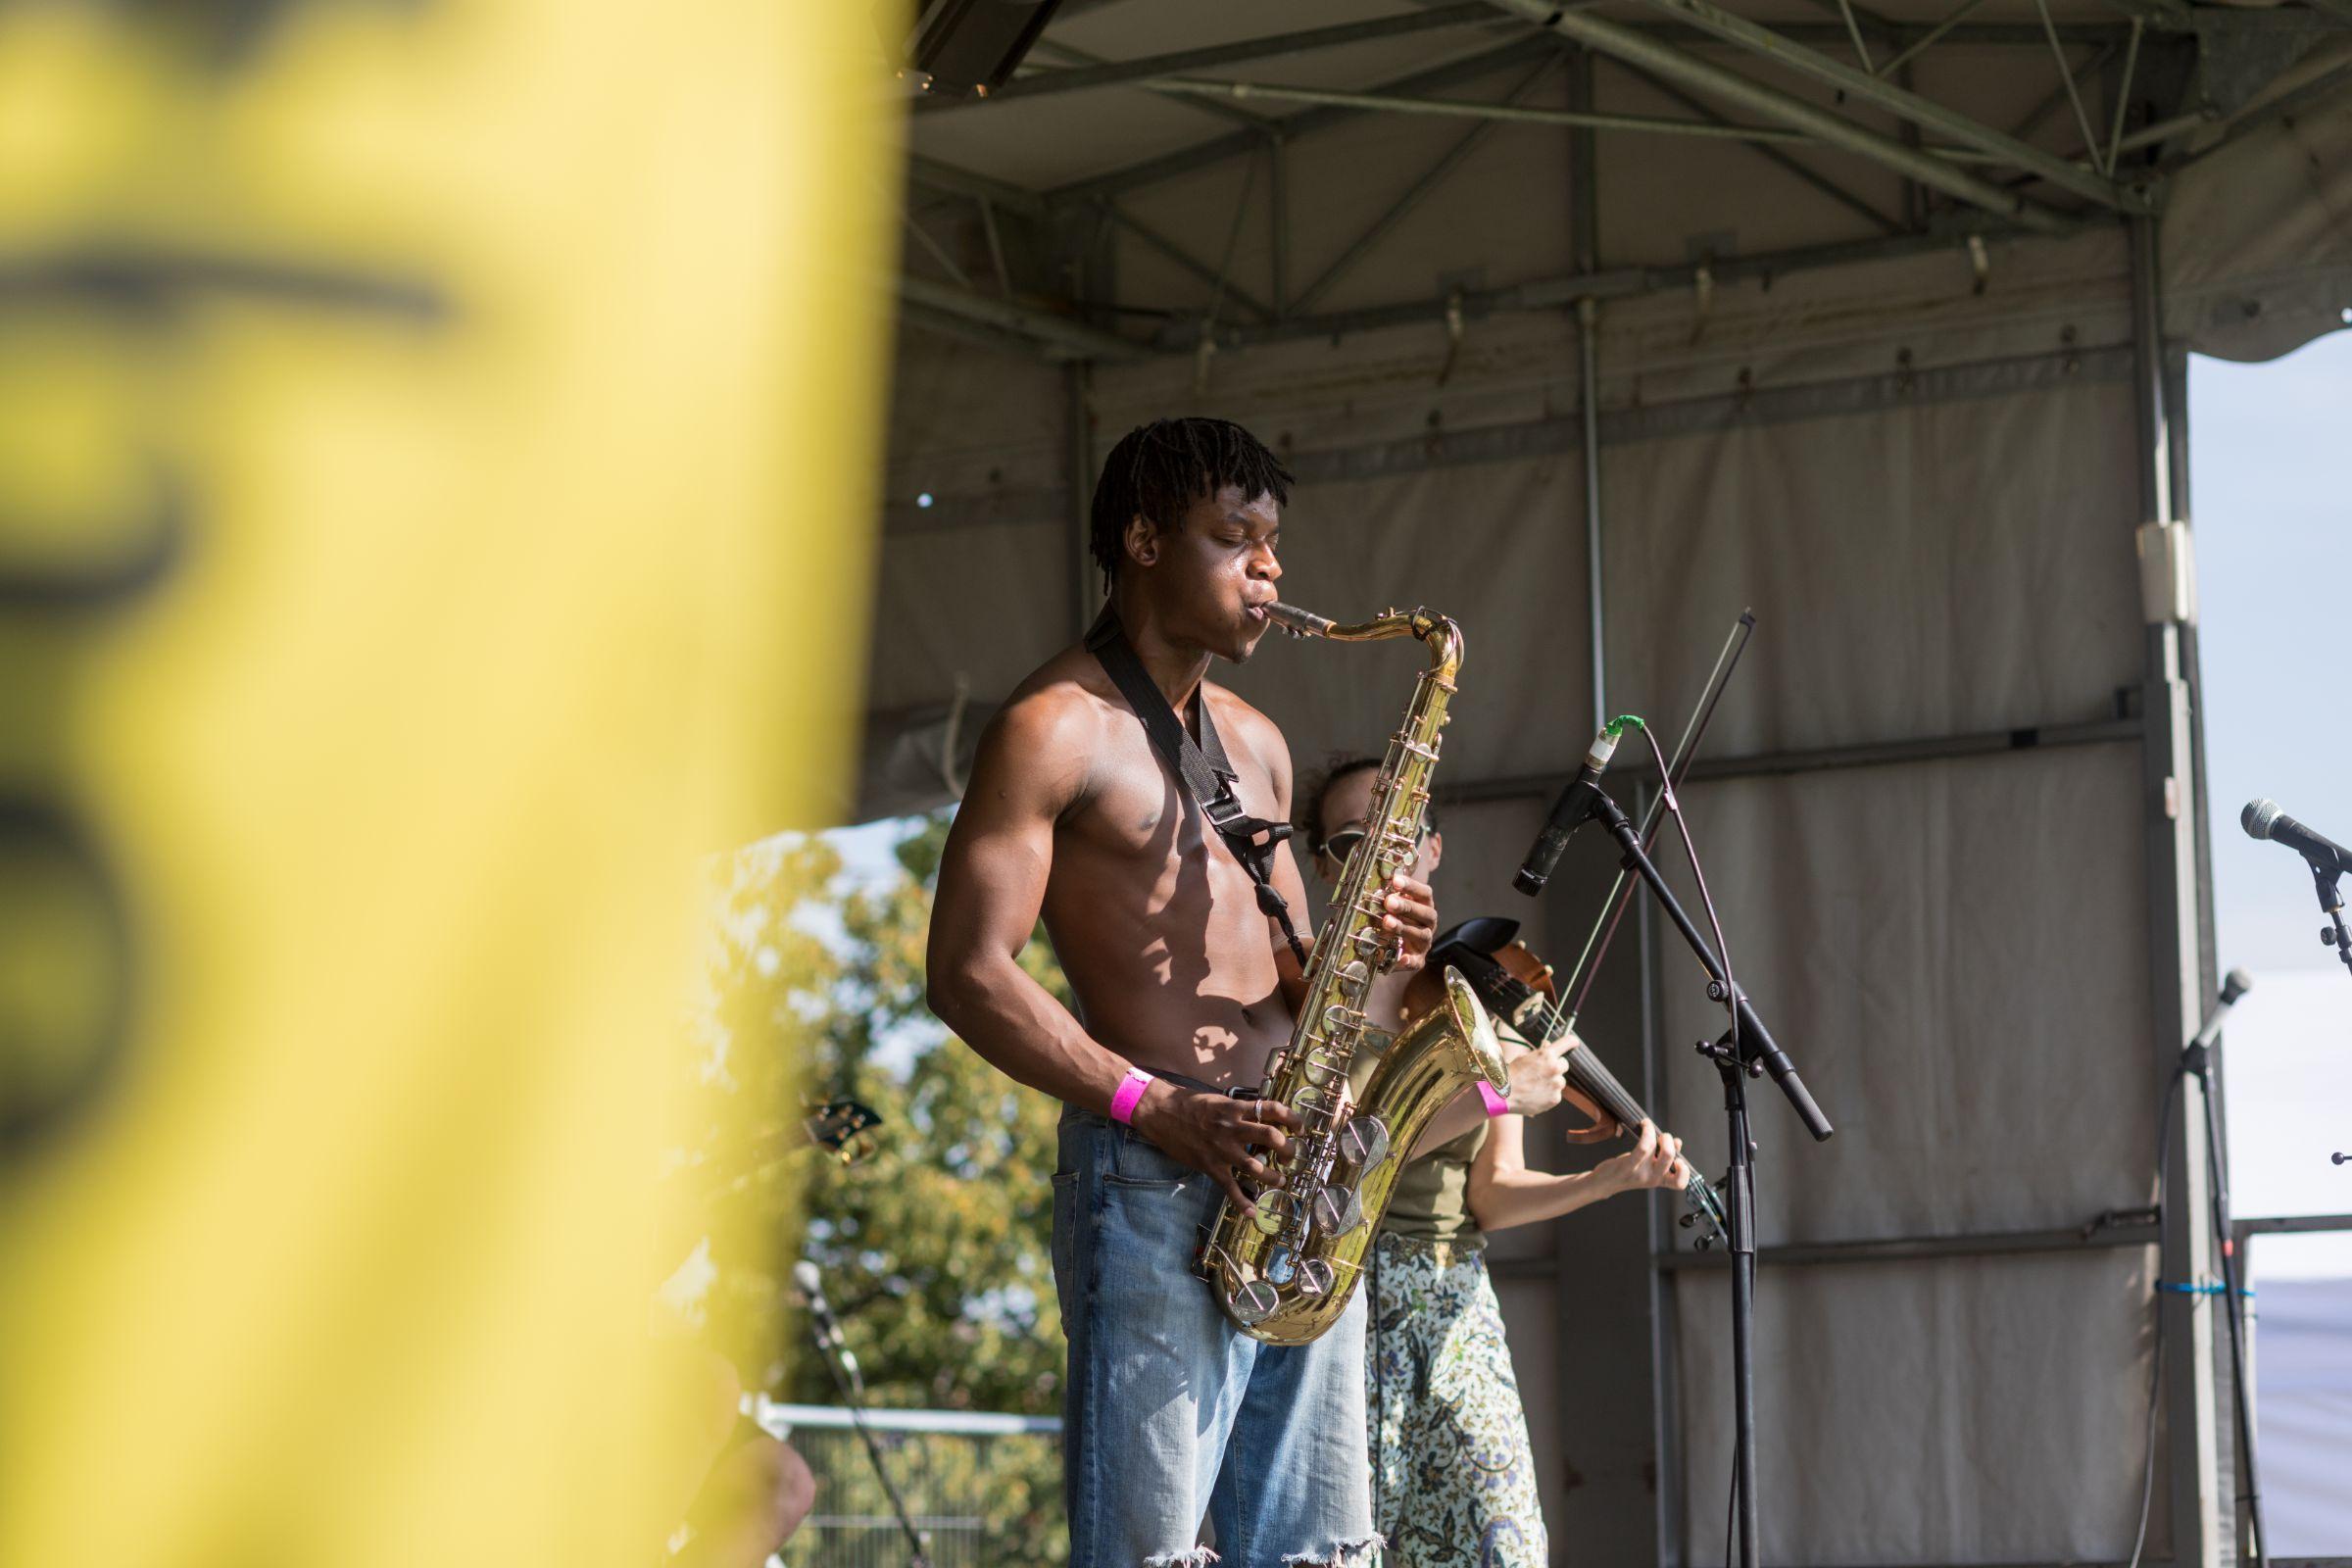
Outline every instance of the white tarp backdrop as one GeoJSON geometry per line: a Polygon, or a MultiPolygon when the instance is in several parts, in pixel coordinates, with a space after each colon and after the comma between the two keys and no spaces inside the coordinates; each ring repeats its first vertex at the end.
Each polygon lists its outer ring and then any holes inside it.
{"type": "MultiPolygon", "coordinates": [[[[1719,760],[1991,735],[1980,753],[1823,771],[1765,768],[1693,785],[1685,796],[1740,975],[1840,1130],[1812,1146],[1766,1083],[1754,1092],[1765,1246],[2067,1230],[2152,1201],[2159,1025],[2151,1015],[2145,782],[2135,714],[2147,658],[2133,534],[2143,515],[2129,249],[2121,223],[2099,220],[2065,238],[1991,236],[1977,266],[1962,222],[1909,256],[1624,292],[1601,303],[1596,340],[1607,705],[1678,731],[1735,614],[1752,605],[1761,624],[1706,743],[1719,760]]],[[[1455,342],[1438,305],[1399,324],[1067,368],[928,331],[902,335],[861,816],[944,803],[993,703],[1074,633],[1092,604],[1073,422],[1092,461],[1147,417],[1203,412],[1241,420],[1286,453],[1301,480],[1284,522],[1284,596],[1330,615],[1423,602],[1460,619],[1470,648],[1446,750],[1444,912],[1519,914],[1548,957],[1572,959],[1611,863],[1586,846],[1542,906],[1506,887],[1547,797],[1593,728],[1578,327],[1574,311],[1467,310],[1455,342]]],[[[1767,1557],[1822,1565],[2122,1561],[2137,1506],[2154,1248],[2142,1245],[1765,1268],[1757,1322],[1767,1557]]],[[[1581,1215],[1494,1247],[1560,1560],[1598,1560],[1579,1521],[1621,1483],[1654,1491],[1659,1561],[1706,1562],[1722,1551],[1730,1436],[1726,1276],[1707,1266],[1662,1268],[1652,1296],[1606,1297],[1622,1255],[1582,1256],[1602,1222],[1581,1215]],[[1570,1400],[1593,1356],[1653,1364],[1645,1299],[1660,1306],[1655,1432],[1597,1431],[1570,1400]]],[[[2264,359],[2341,324],[2352,302],[2352,89],[2328,92],[2180,170],[2161,220],[2166,348],[2264,359]]],[[[1216,265],[1252,297],[1314,277],[1464,123],[1372,114],[1287,145],[1288,236],[1239,196],[1271,172],[1235,159],[1134,190],[1120,211],[1216,265]]],[[[1560,277],[1571,266],[1569,133],[1503,126],[1315,305],[1337,312],[1560,277]]],[[[1849,238],[1854,212],[1730,143],[1604,136],[1597,191],[1600,269],[1660,268],[1849,238]]],[[[1057,188],[1215,130],[1187,104],[1129,89],[918,117],[917,152],[1031,189],[1057,188]]],[[[1402,710],[1417,651],[1278,645],[1230,679],[1282,724],[1303,773],[1329,753],[1376,750],[1402,710]]],[[[1648,994],[1628,977],[1593,1043],[1720,1171],[1719,1091],[1689,1046],[1720,1026],[1681,953],[1654,942],[1648,994]]],[[[2298,9],[2262,49],[2220,29],[2201,90],[2226,113],[2329,78],[2352,42],[2298,9]]],[[[1116,60],[1271,30],[1253,7],[1083,9],[1049,36],[1116,60]]],[[[1920,90],[2013,122],[2054,83],[2047,53],[1950,45],[1919,59],[1920,90]]],[[[1257,80],[1358,83],[1432,63],[1443,33],[1265,63],[1257,80]]],[[[1103,231],[1117,300],[1208,305],[1210,285],[1115,224],[1103,231]]],[[[1895,175],[1823,157],[1842,185],[1886,215],[1905,210],[1895,175]]],[[[1603,67],[1599,108],[1673,115],[1657,88],[1603,67]]],[[[1453,87],[1491,101],[1522,83],[1541,58],[1453,87]]],[[[1294,27],[1384,12],[1362,4],[1282,21],[1294,27]]],[[[2090,2],[2054,10],[2070,25],[2117,19],[2090,2]]],[[[2053,151],[2077,145],[2063,114],[2039,132],[2053,151]]],[[[2171,1555],[2160,1476],[2152,1555],[2171,1555]]],[[[1562,104],[1565,72],[1523,101],[1562,104]]],[[[2036,15],[1997,0],[1980,20],[2036,15]]],[[[1878,13],[1933,22],[1939,6],[1878,13]]]]}

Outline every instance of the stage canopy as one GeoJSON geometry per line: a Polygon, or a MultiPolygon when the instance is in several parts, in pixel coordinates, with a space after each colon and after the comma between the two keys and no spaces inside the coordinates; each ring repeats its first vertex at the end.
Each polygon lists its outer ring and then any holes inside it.
{"type": "MultiPolygon", "coordinates": [[[[1584,841],[1542,906],[1514,898],[1508,874],[1601,711],[1643,713],[1672,741],[1740,610],[1758,621],[1685,799],[1740,978],[1839,1128],[1819,1146],[1756,1084],[1764,1252],[1759,1334],[1766,1554],[1816,1565],[2119,1562],[2132,1547],[2159,1261],[2177,1279],[2213,1269],[2190,1225],[2208,1174],[2196,1150],[2174,1152],[2169,1231],[2153,1218],[2160,1084],[2214,984],[2198,723],[2184,356],[2267,359],[2343,324],[2352,306],[2352,5],[2217,7],[2173,0],[1647,0],[1318,5],[1071,3],[1014,82],[987,102],[918,102],[913,115],[891,460],[862,789],[844,820],[949,802],[994,704],[1093,613],[1083,514],[1101,454],[1147,417],[1214,412],[1277,444],[1301,481],[1285,517],[1284,596],[1329,615],[1424,603],[1462,621],[1470,649],[1442,767],[1444,913],[1509,912],[1563,969],[1584,941],[1614,865],[1584,841]]],[[[1622,1201],[1495,1244],[1557,1548],[1584,1561],[1694,1563],[1721,1552],[1730,1444],[1726,1275],[1658,1215],[1622,1201]]],[[[1587,1037],[1717,1171],[1726,1155],[1716,1081],[1690,1047],[1721,1026],[1670,931],[1629,924],[1588,1013],[1587,1037]]],[[[2216,1563],[2231,1553],[2230,1451],[2210,1298],[2172,1295],[2151,1559],[2216,1563]]],[[[1274,645],[1231,681],[1283,724],[1299,766],[1381,746],[1407,698],[1414,652],[1274,645]]]]}

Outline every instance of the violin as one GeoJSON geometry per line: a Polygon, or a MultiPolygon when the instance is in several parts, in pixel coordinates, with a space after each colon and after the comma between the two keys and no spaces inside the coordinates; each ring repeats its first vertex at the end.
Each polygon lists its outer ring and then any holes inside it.
{"type": "MultiPolygon", "coordinates": [[[[1518,921],[1484,915],[1458,924],[1438,936],[1425,964],[1409,984],[1402,1004],[1408,1018],[1443,999],[1443,974],[1449,967],[1462,974],[1489,1011],[1540,1050],[1551,1048],[1568,1038],[1572,1027],[1558,1009],[1558,990],[1552,967],[1517,939],[1518,921]]],[[[1580,1044],[1563,1058],[1569,1083],[1617,1124],[1617,1134],[1580,1129],[1568,1135],[1573,1142],[1635,1134],[1648,1115],[1589,1047],[1580,1044]]],[[[1728,1244],[1728,1219],[1720,1191],[1693,1168],[1682,1192],[1688,1207],[1677,1223],[1701,1230],[1696,1245],[1701,1250],[1718,1242],[1728,1244]]]]}

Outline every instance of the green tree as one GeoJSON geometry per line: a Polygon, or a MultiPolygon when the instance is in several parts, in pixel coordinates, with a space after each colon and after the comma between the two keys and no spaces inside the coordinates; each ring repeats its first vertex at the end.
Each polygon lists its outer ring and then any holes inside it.
{"type": "MultiPolygon", "coordinates": [[[[770,1105],[852,1096],[884,1114],[872,1156],[850,1165],[814,1157],[777,1163],[739,1199],[800,1243],[797,1252],[818,1262],[875,1405],[1057,1415],[1065,1349],[1051,1270],[1052,1185],[1058,1105],[1001,1075],[930,1016],[924,1002],[924,946],[947,814],[914,823],[895,849],[900,874],[879,885],[839,892],[840,857],[818,840],[781,839],[733,857],[711,956],[702,1093],[754,1095],[770,1105]]],[[[977,1562],[1059,1562],[1064,1552],[1057,1446],[1036,1439],[936,1439],[895,1445],[894,1466],[915,1511],[957,1514],[979,1507],[987,1521],[977,1562]]],[[[793,1402],[839,1403],[829,1370],[809,1348],[807,1323],[771,1271],[717,1257],[710,1320],[747,1326],[739,1359],[748,1383],[793,1402]]],[[[883,1500],[847,1446],[826,1445],[841,1454],[819,1507],[827,1513],[882,1511],[883,1500]]],[[[1066,1004],[1068,988],[1040,934],[1022,955],[1022,965],[1066,1004]]]]}

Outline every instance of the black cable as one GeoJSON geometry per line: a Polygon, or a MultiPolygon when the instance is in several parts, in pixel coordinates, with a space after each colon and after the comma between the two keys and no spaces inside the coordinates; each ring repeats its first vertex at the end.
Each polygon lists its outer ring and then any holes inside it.
{"type": "Polygon", "coordinates": [[[1731,1017],[1731,1044],[1738,1060],[1740,1020],[1737,1000],[1739,996],[1730,949],[1695,851],[1695,846],[1678,797],[1672,787],[1665,760],[1654,736],[1644,725],[1642,732],[1652,753],[1662,780],[1662,799],[1683,842],[1700,899],[1709,918],[1724,975],[1725,999],[1731,1017]]]}

